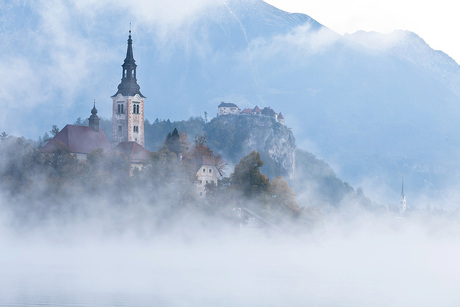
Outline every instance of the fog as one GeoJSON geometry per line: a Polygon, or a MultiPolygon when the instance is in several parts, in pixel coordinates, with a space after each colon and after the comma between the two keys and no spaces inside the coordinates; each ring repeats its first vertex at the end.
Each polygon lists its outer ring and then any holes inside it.
{"type": "Polygon", "coordinates": [[[309,228],[283,231],[227,223],[187,211],[167,220],[166,225],[159,226],[160,210],[143,203],[131,204],[129,208],[120,208],[101,198],[77,200],[86,204],[68,211],[59,210],[46,216],[34,214],[19,218],[11,206],[31,205],[18,203],[18,199],[3,195],[0,219],[0,265],[2,272],[0,279],[0,305],[27,306],[122,306],[419,306],[455,306],[460,302],[458,287],[460,280],[460,226],[458,216],[453,213],[436,216],[422,212],[405,217],[386,214],[377,214],[351,205],[325,214],[324,219],[309,228]]]}

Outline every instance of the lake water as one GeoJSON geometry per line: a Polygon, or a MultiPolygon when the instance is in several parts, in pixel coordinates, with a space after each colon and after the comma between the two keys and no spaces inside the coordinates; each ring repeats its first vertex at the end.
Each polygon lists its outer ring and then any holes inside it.
{"type": "Polygon", "coordinates": [[[460,264],[460,236],[428,236],[420,230],[375,231],[379,226],[370,229],[347,232],[341,229],[334,233],[322,231],[301,237],[285,236],[243,236],[234,234],[187,238],[168,237],[142,240],[135,237],[119,238],[108,238],[79,237],[57,242],[40,236],[25,239],[1,234],[0,239],[0,306],[198,306],[372,306],[460,306],[460,264]]]}

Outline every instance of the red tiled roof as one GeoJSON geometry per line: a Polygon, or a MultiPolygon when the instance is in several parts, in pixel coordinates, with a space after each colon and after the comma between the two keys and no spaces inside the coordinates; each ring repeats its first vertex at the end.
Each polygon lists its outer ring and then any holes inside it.
{"type": "Polygon", "coordinates": [[[250,109],[247,108],[243,110],[239,113],[242,114],[252,114],[252,111],[254,110],[250,109]]]}
{"type": "Polygon", "coordinates": [[[150,151],[149,151],[140,145],[136,142],[131,141],[129,142],[122,142],[113,148],[114,151],[117,151],[127,156],[130,162],[135,163],[139,163],[144,161],[148,159],[150,151]]]}
{"type": "Polygon", "coordinates": [[[263,111],[257,106],[254,106],[256,107],[252,110],[255,112],[261,113],[259,112],[263,111]]]}
{"type": "Polygon", "coordinates": [[[76,153],[87,154],[95,150],[100,148],[104,151],[108,151],[111,149],[111,145],[102,128],[99,128],[99,131],[93,131],[91,127],[74,125],[66,125],[63,129],[40,150],[40,152],[47,153],[52,153],[56,151],[59,146],[63,146],[67,150],[72,153],[76,153]]]}

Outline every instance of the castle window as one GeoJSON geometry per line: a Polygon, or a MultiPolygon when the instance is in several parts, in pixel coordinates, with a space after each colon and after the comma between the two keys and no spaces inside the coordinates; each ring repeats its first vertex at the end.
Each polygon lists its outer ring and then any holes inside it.
{"type": "Polygon", "coordinates": [[[123,75],[124,78],[128,77],[127,76],[127,71],[125,68],[123,75]]]}
{"type": "Polygon", "coordinates": [[[139,132],[138,126],[133,126],[133,132],[137,133],[138,132],[139,132]]]}
{"type": "Polygon", "coordinates": [[[212,169],[209,169],[209,173],[212,173],[212,169]]]}
{"type": "Polygon", "coordinates": [[[207,172],[206,171],[205,167],[204,169],[203,167],[203,173],[207,172]]]}
{"type": "Polygon", "coordinates": [[[131,72],[131,77],[134,78],[135,77],[134,68],[131,72]]]}
{"type": "Polygon", "coordinates": [[[198,184],[202,184],[202,180],[197,181],[200,183],[198,184]]]}

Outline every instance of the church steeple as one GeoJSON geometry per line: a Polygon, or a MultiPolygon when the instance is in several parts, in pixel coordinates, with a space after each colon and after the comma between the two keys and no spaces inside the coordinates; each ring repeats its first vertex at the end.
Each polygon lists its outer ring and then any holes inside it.
{"type": "Polygon", "coordinates": [[[118,86],[118,91],[113,97],[121,93],[124,96],[133,96],[137,94],[144,98],[140,91],[140,86],[137,84],[136,71],[137,66],[135,62],[133,54],[132,41],[131,30],[129,30],[128,43],[126,57],[122,66],[122,77],[121,82],[118,86]]]}
{"type": "Polygon", "coordinates": [[[406,203],[406,198],[404,192],[404,178],[402,181],[401,195],[400,198],[400,204],[399,211],[400,215],[404,215],[406,211],[407,206],[406,203]]]}
{"type": "Polygon", "coordinates": [[[118,90],[116,94],[112,96],[113,103],[112,120],[112,143],[115,146],[121,142],[136,142],[144,147],[144,105],[146,97],[141,94],[139,85],[137,83],[136,72],[137,66],[134,59],[132,43],[131,30],[129,30],[128,43],[125,60],[122,66],[122,77],[121,82],[118,86],[118,90]]]}

